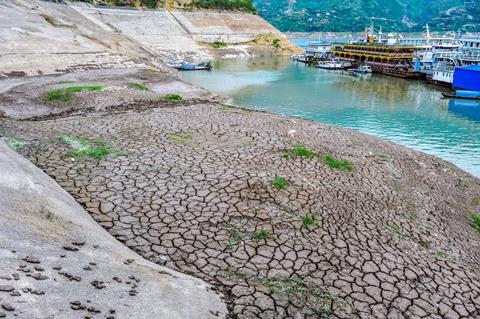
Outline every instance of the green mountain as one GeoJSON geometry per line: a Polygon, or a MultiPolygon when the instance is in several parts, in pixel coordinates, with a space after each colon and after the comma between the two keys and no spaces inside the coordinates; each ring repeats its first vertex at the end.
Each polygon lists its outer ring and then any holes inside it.
{"type": "Polygon", "coordinates": [[[319,32],[325,31],[340,32],[357,32],[362,31],[373,22],[376,28],[381,26],[384,31],[412,32],[422,31],[427,22],[433,31],[455,31],[480,32],[480,0],[254,0],[257,9],[262,16],[276,27],[283,31],[319,32]]]}

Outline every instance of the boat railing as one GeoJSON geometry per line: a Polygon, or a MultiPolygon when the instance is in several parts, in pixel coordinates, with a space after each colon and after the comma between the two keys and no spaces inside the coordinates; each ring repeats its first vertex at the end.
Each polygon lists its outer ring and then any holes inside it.
{"type": "Polygon", "coordinates": [[[437,64],[433,67],[433,71],[444,72],[450,71],[452,72],[454,71],[456,66],[455,65],[443,64],[437,64]]]}
{"type": "Polygon", "coordinates": [[[369,55],[370,55],[390,57],[400,57],[411,58],[416,53],[400,52],[390,52],[392,53],[382,52],[370,51],[358,50],[350,49],[348,50],[335,50],[333,51],[339,52],[346,53],[344,54],[353,53],[369,55]]]}

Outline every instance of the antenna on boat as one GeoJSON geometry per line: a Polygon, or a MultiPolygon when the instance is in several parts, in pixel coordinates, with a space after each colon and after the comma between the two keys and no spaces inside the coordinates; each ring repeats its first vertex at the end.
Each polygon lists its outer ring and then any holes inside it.
{"type": "Polygon", "coordinates": [[[430,36],[430,32],[428,22],[426,25],[426,33],[427,43],[431,42],[430,41],[430,37],[431,38],[430,36]]]}

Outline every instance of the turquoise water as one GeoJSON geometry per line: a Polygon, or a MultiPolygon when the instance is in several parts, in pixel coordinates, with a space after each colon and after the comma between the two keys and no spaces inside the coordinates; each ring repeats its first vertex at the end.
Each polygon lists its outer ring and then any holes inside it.
{"type": "Polygon", "coordinates": [[[378,136],[402,145],[440,157],[451,162],[476,176],[480,176],[480,103],[473,101],[450,101],[441,98],[441,89],[421,81],[407,80],[379,75],[354,75],[345,71],[328,71],[291,62],[288,58],[268,58],[222,60],[214,63],[214,72],[194,72],[181,74],[185,80],[217,93],[231,97],[235,104],[261,110],[287,115],[300,116],[321,122],[354,129],[366,133],[378,136]]]}

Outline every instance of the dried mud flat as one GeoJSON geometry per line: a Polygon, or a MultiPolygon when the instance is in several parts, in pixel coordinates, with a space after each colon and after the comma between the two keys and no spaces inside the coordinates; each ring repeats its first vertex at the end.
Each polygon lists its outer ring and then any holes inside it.
{"type": "Polygon", "coordinates": [[[127,246],[147,259],[208,281],[225,294],[231,318],[480,318],[480,234],[471,224],[469,212],[480,212],[480,181],[450,164],[430,156],[359,133],[308,121],[230,107],[214,101],[211,97],[193,98],[175,102],[146,97],[110,108],[88,104],[119,90],[83,93],[77,97],[83,111],[63,113],[29,120],[0,119],[0,134],[14,145],[18,151],[51,176],[80,203],[84,206],[96,221],[127,246]],[[99,147],[90,153],[75,152],[76,141],[84,146],[99,147]]]}

